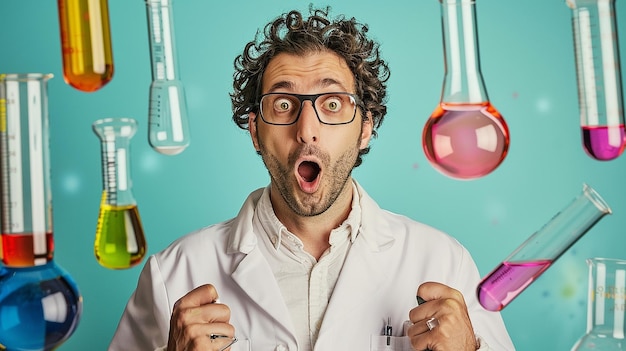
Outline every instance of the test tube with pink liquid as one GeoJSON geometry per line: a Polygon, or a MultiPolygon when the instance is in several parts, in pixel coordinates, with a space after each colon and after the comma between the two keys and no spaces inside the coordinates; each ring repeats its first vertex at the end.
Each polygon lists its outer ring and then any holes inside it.
{"type": "Polygon", "coordinates": [[[478,286],[477,293],[480,304],[486,309],[492,311],[500,311],[505,307],[544,272],[568,249],[606,215],[612,212],[609,206],[599,194],[587,184],[583,184],[583,190],[576,198],[547,222],[543,227],[533,234],[495,268],[492,272],[485,276],[478,286]]]}

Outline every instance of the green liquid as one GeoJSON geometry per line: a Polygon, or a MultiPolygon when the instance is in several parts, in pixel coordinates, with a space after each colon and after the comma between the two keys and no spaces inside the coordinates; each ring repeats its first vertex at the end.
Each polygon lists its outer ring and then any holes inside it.
{"type": "Polygon", "coordinates": [[[99,264],[107,268],[114,269],[124,269],[129,268],[141,262],[146,252],[146,242],[137,206],[135,205],[121,206],[113,206],[102,203],[99,214],[95,242],[95,255],[99,264]]]}

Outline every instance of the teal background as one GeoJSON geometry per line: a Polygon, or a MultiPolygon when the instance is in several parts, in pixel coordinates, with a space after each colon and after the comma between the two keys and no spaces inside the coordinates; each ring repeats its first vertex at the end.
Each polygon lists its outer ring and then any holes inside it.
{"type": "MultiPolygon", "coordinates": [[[[477,6],[481,66],[490,100],[506,119],[511,133],[510,153],[501,166],[488,176],[467,182],[444,177],[428,164],[421,147],[421,129],[438,103],[444,74],[439,3],[434,0],[360,0],[314,1],[315,5],[331,4],[334,14],[344,13],[370,25],[370,34],[381,42],[383,55],[391,67],[388,114],[363,165],[354,171],[356,177],[381,206],[443,229],[460,240],[471,251],[483,276],[582,191],[582,182],[590,183],[605,199],[615,212],[601,221],[502,312],[517,350],[568,350],[585,331],[587,275],[586,257],[626,258],[626,155],[607,163],[588,158],[581,146],[570,10],[563,0],[479,0],[477,6]]],[[[250,191],[267,184],[269,178],[246,133],[231,123],[229,94],[232,85],[233,59],[261,26],[289,8],[307,9],[309,1],[284,0],[238,1],[177,0],[173,5],[179,72],[185,84],[191,129],[191,146],[178,156],[160,156],[147,143],[148,92],[151,79],[145,3],[141,0],[109,0],[115,70],[114,79],[99,91],[84,94],[63,82],[56,1],[27,0],[0,0],[0,73],[42,72],[55,74],[48,87],[56,260],[76,281],[84,299],[84,310],[78,329],[59,350],[105,350],[143,265],[118,272],[101,267],[94,258],[93,247],[102,184],[99,140],[91,130],[91,123],[100,118],[117,116],[134,117],[140,125],[131,145],[133,192],[138,203],[151,255],[189,231],[234,216],[250,191]]],[[[626,49],[626,1],[619,0],[616,9],[622,52],[626,49]]],[[[620,66],[626,68],[623,52],[620,66]]]]}

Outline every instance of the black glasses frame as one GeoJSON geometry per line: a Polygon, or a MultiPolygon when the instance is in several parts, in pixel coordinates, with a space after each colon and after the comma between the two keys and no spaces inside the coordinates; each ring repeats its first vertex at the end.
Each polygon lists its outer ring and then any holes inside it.
{"type": "Polygon", "coordinates": [[[281,92],[273,92],[264,94],[259,97],[257,105],[261,118],[265,124],[286,126],[295,124],[299,120],[305,101],[311,101],[314,111],[319,122],[326,125],[343,125],[352,123],[355,119],[357,110],[361,106],[360,99],[354,94],[346,92],[328,92],[317,94],[300,94],[281,92]],[[316,108],[316,104],[315,103],[318,98],[326,95],[345,95],[349,96],[354,100],[355,106],[354,114],[349,121],[337,123],[330,123],[322,121],[316,108]],[[295,119],[290,123],[285,124],[269,122],[264,118],[261,106],[261,101],[265,96],[269,96],[271,95],[285,95],[297,98],[300,104],[300,107],[295,119]]]}

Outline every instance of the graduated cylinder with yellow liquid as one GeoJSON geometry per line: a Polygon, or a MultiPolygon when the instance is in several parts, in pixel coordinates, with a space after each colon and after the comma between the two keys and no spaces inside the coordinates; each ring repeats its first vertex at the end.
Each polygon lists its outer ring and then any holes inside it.
{"type": "Polygon", "coordinates": [[[137,122],[131,118],[106,118],[95,121],[92,126],[95,133],[101,140],[103,190],[94,246],[96,259],[102,266],[112,269],[124,269],[132,267],[140,263],[146,252],[146,242],[142,224],[136,202],[131,191],[132,185],[130,174],[130,155],[129,151],[130,141],[137,129],[137,122]]]}

